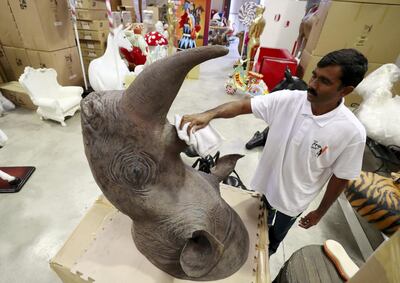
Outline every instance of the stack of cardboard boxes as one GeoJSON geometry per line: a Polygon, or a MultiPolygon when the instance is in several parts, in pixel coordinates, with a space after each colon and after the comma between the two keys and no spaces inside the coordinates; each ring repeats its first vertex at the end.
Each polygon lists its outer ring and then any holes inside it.
{"type": "Polygon", "coordinates": [[[107,17],[107,13],[105,1],[87,0],[77,0],[77,23],[79,39],[86,72],[91,61],[103,55],[106,47],[106,44],[109,31],[109,27],[107,17]]]}
{"type": "Polygon", "coordinates": [[[121,5],[119,8],[120,12],[121,10],[121,15],[122,21],[125,27],[129,22],[133,23],[137,22],[141,22],[141,16],[139,12],[139,5],[141,6],[143,3],[143,1],[138,2],[140,1],[134,0],[121,0],[121,5]]]}
{"type": "MultiPolygon", "coordinates": [[[[86,72],[91,61],[103,55],[105,51],[109,29],[106,6],[105,0],[77,0],[77,24],[80,44],[82,50],[82,54],[86,72]]],[[[121,0],[111,0],[111,6],[114,25],[116,27],[122,24],[126,26],[131,23],[136,19],[134,9],[133,7],[129,7],[121,6],[121,0]]]]}
{"type": "Polygon", "coordinates": [[[45,0],[47,1],[20,1],[0,0],[0,36],[1,45],[0,52],[0,60],[5,76],[2,80],[13,81],[18,80],[27,65],[36,68],[53,68],[57,71],[59,83],[63,85],[82,85],[82,77],[78,54],[68,8],[67,1],[45,0]]]}
{"type": "MultiPolygon", "coordinates": [[[[304,71],[303,79],[308,82],[315,67],[318,62],[323,56],[332,51],[344,48],[354,48],[360,51],[368,58],[369,64],[368,74],[384,64],[395,62],[400,53],[400,30],[399,26],[400,10],[400,0],[385,0],[381,1],[373,0],[345,0],[337,1],[333,1],[322,1],[318,13],[318,19],[314,25],[301,58],[300,65],[304,71]]],[[[345,103],[349,106],[354,103],[360,103],[363,99],[354,93],[346,97],[345,103]]]]}

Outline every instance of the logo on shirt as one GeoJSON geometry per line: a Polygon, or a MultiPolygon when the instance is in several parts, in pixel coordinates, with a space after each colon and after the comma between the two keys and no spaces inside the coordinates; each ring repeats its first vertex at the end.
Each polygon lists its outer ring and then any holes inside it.
{"type": "Polygon", "coordinates": [[[328,146],[321,146],[318,141],[314,140],[314,141],[311,147],[312,152],[314,156],[318,157],[322,155],[328,148],[328,146]]]}

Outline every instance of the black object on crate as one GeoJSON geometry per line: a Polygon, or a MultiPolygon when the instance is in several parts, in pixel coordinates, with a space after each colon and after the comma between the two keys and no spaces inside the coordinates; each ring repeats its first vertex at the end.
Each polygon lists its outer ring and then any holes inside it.
{"type": "Polygon", "coordinates": [[[391,166],[389,165],[394,165],[398,167],[400,167],[400,147],[393,145],[385,146],[368,137],[366,143],[368,147],[374,156],[379,159],[382,163],[381,165],[375,172],[379,172],[383,169],[387,172],[391,172],[391,166]]]}
{"type": "MultiPolygon", "coordinates": [[[[193,163],[192,167],[194,168],[198,167],[197,171],[198,170],[208,174],[212,173],[211,172],[211,168],[215,166],[216,165],[220,155],[220,154],[219,150],[214,156],[208,155],[204,158],[200,157],[193,163]]],[[[239,187],[244,190],[249,190],[244,184],[235,170],[231,172],[237,176],[234,176],[231,175],[222,181],[225,184],[235,187],[239,187]]],[[[192,150],[188,150],[184,152],[190,157],[194,157],[192,152],[190,151],[192,150]]]]}

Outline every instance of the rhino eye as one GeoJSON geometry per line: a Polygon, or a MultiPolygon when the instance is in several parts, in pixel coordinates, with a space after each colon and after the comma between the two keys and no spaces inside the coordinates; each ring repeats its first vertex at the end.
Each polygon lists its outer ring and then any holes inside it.
{"type": "Polygon", "coordinates": [[[124,149],[117,153],[110,164],[109,169],[110,177],[113,182],[120,184],[125,184],[132,187],[136,190],[141,191],[145,190],[145,185],[149,184],[154,183],[157,175],[157,167],[156,163],[152,157],[148,154],[144,152],[136,153],[128,149],[124,149]]]}

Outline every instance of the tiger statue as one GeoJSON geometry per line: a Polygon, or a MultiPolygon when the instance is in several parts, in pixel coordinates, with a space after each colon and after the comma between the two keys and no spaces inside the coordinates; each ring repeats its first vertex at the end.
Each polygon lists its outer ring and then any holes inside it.
{"type": "Polygon", "coordinates": [[[382,232],[388,236],[394,234],[400,227],[400,172],[391,174],[392,178],[388,178],[374,173],[362,171],[360,177],[356,180],[349,182],[345,190],[345,194],[352,207],[364,218],[382,232]]]}

